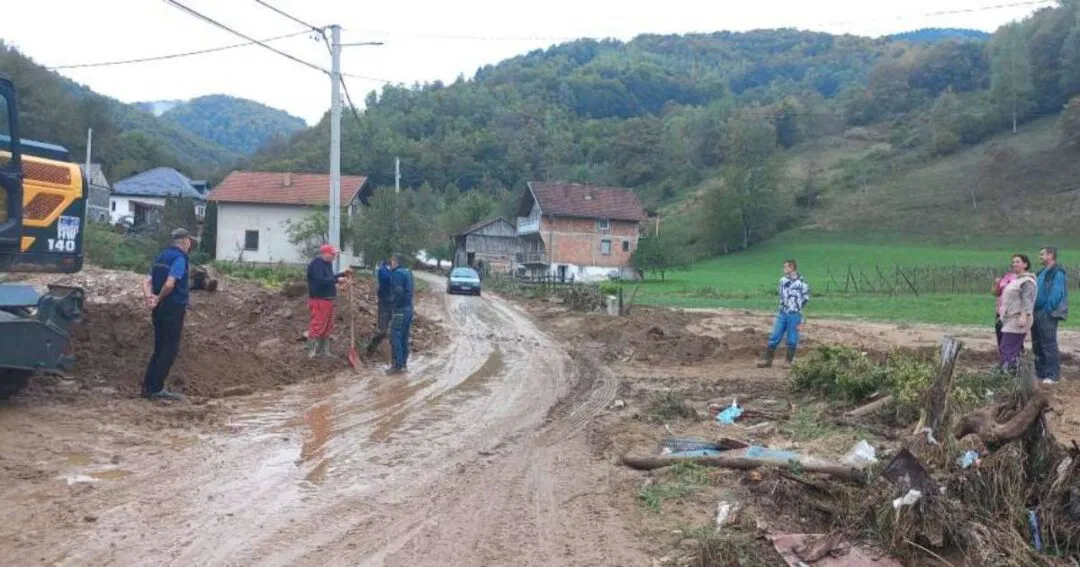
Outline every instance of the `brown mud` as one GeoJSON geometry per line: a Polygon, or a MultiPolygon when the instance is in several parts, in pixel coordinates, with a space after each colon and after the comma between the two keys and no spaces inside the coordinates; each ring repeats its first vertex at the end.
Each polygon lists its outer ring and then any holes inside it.
{"type": "MultiPolygon", "coordinates": [[[[349,312],[349,291],[343,288],[335,302],[335,329],[330,339],[335,358],[307,359],[302,335],[309,319],[306,296],[291,298],[251,282],[224,277],[217,292],[192,291],[191,306],[186,315],[181,350],[169,377],[169,387],[188,395],[203,398],[240,394],[328,376],[346,367],[350,324],[354,315],[358,342],[368,337],[374,327],[377,312],[372,279],[358,277],[354,284],[353,313],[349,312]]],[[[153,331],[149,311],[141,305],[141,275],[90,268],[80,274],[55,278],[51,281],[82,286],[88,295],[83,322],[74,326],[72,333],[76,360],[67,388],[102,393],[137,394],[153,347],[153,331]]],[[[443,339],[443,329],[422,314],[415,318],[412,331],[412,350],[424,353],[438,346],[443,339]]],[[[384,341],[379,359],[387,358],[388,341],[384,341]]]]}
{"type": "Polygon", "coordinates": [[[423,315],[446,324],[450,345],[414,355],[408,376],[386,377],[373,367],[247,396],[212,399],[199,406],[162,406],[123,399],[106,402],[90,395],[73,404],[31,396],[0,410],[0,550],[7,565],[467,565],[641,565],[650,563],[618,510],[609,463],[597,459],[590,426],[616,395],[616,380],[600,363],[582,367],[515,307],[494,295],[479,298],[438,295],[419,305],[423,315]],[[165,419],[180,409],[215,416],[201,426],[152,427],[145,422],[152,416],[165,419]]]}

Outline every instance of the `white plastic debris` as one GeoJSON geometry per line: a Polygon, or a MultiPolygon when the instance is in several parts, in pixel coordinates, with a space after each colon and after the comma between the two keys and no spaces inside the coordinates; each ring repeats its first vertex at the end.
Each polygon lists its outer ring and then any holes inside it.
{"type": "Polygon", "coordinates": [[[893,500],[893,506],[898,512],[902,506],[909,506],[913,505],[920,500],[922,496],[922,492],[914,489],[911,489],[902,497],[893,500]]]}
{"type": "Polygon", "coordinates": [[[924,427],[917,433],[921,434],[925,434],[928,442],[932,445],[940,445],[939,441],[934,438],[932,429],[928,427],[924,427]]]}
{"type": "Polygon", "coordinates": [[[877,462],[876,449],[865,440],[860,440],[840,461],[849,466],[857,468],[861,468],[877,462]]]}
{"type": "Polygon", "coordinates": [[[738,502],[720,501],[718,504],[717,509],[716,522],[717,530],[720,530],[724,526],[733,522],[741,506],[738,502]]]}

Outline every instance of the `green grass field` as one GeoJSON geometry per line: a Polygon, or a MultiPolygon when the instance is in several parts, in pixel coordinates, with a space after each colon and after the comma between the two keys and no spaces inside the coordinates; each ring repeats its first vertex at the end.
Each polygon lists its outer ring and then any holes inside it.
{"type": "MultiPolygon", "coordinates": [[[[636,303],[657,306],[706,308],[721,307],[772,311],[777,305],[776,284],[782,273],[782,262],[788,258],[797,259],[801,273],[812,287],[812,298],[807,317],[820,317],[968,325],[986,325],[993,321],[994,301],[989,291],[992,280],[984,281],[985,293],[867,294],[844,293],[826,289],[826,266],[841,283],[844,277],[834,275],[851,264],[873,270],[880,265],[888,274],[897,266],[1000,266],[1003,274],[1013,253],[1026,253],[1036,265],[1038,248],[1045,243],[1033,238],[980,244],[976,247],[952,248],[929,242],[915,242],[879,237],[859,243],[856,237],[802,230],[786,233],[746,252],[702,261],[688,271],[668,273],[665,282],[651,276],[638,289],[636,303]]],[[[1070,254],[1070,243],[1054,242],[1061,250],[1061,262],[1068,268],[1080,263],[1080,243],[1072,243],[1076,253],[1070,254]]],[[[1070,273],[1070,285],[1075,285],[1075,276],[1070,273]]],[[[626,294],[633,285],[627,285],[626,294]]]]}

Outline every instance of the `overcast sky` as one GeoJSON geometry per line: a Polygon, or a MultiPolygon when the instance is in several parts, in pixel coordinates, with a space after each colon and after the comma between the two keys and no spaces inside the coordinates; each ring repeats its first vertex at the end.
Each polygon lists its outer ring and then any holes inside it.
{"type": "MultiPolygon", "coordinates": [[[[409,84],[435,80],[451,81],[461,73],[470,78],[479,66],[578,37],[630,39],[640,33],[677,33],[785,27],[875,36],[925,27],[963,27],[992,31],[1002,23],[1021,18],[1047,3],[991,9],[987,7],[1018,3],[1024,0],[908,0],[904,2],[875,2],[864,0],[775,0],[764,2],[737,0],[548,0],[544,2],[516,2],[509,0],[398,0],[394,2],[369,2],[358,0],[265,0],[270,4],[315,25],[341,24],[344,42],[383,40],[386,46],[345,48],[342,71],[367,77],[409,84]],[[975,11],[950,15],[927,14],[966,9],[975,11]]],[[[55,66],[139,58],[215,47],[244,41],[161,0],[3,0],[0,37],[43,65],[55,66]]],[[[187,98],[218,93],[253,99],[316,123],[329,106],[329,79],[324,75],[254,45],[218,53],[164,61],[88,69],[64,69],[61,73],[98,91],[126,102],[187,98]]],[[[253,37],[260,39],[297,31],[303,28],[251,0],[178,0],[192,8],[253,37]]],[[[274,46],[325,68],[331,65],[326,47],[304,36],[273,42],[274,46]]],[[[346,83],[358,105],[366,93],[382,84],[372,79],[349,78],[346,83]]]]}

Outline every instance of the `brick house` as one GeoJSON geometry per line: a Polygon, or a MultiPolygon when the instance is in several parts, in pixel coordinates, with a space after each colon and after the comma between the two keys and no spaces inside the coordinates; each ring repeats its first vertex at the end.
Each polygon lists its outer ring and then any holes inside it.
{"type": "Polygon", "coordinates": [[[517,224],[517,233],[521,241],[522,250],[517,256],[517,271],[531,277],[552,276],[562,280],[591,281],[606,279],[613,271],[626,278],[633,277],[636,273],[630,266],[631,256],[637,246],[641,221],[645,220],[646,214],[637,196],[629,189],[605,187],[559,182],[529,182],[519,205],[517,224]]]}

